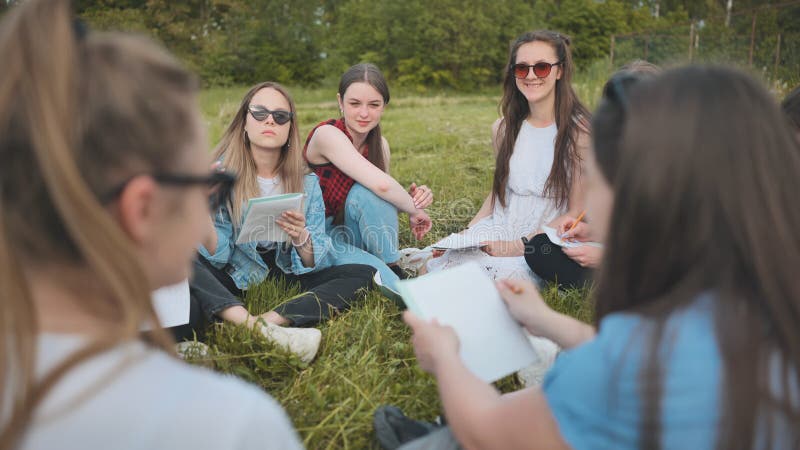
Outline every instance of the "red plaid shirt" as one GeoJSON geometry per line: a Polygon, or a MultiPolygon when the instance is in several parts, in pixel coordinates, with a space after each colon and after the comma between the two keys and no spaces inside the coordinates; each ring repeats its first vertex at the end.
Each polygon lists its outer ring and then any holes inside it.
{"type": "MultiPolygon", "coordinates": [[[[303,151],[303,156],[309,166],[318,177],[325,205],[325,211],[326,217],[336,216],[344,206],[347,196],[355,181],[330,162],[323,164],[313,164],[308,161],[307,152],[308,145],[313,135],[320,126],[327,125],[331,125],[342,131],[352,143],[353,139],[347,130],[343,119],[330,119],[319,124],[312,129],[307,138],[303,151]]],[[[361,153],[366,159],[368,155],[368,149],[365,144],[361,149],[361,153]]]]}

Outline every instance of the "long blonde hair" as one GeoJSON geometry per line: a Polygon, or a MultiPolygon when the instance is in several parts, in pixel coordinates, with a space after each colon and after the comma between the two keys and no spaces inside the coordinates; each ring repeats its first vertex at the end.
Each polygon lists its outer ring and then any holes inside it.
{"type": "Polygon", "coordinates": [[[295,104],[287,89],[275,82],[262,82],[250,88],[244,97],[237,112],[214,151],[215,159],[224,159],[224,167],[237,175],[237,182],[233,189],[229,207],[232,223],[238,226],[242,220],[243,206],[251,198],[261,196],[257,179],[257,169],[250,145],[250,141],[245,132],[245,126],[250,103],[255,94],[264,88],[271,88],[281,93],[289,103],[292,114],[289,136],[286,143],[282,148],[277,169],[284,193],[303,192],[303,177],[308,169],[302,159],[296,109],[295,104]]]}
{"type": "MultiPolygon", "coordinates": [[[[125,341],[138,339],[141,323],[156,320],[151,302],[149,281],[130,240],[98,198],[133,174],[161,171],[172,166],[196,127],[196,80],[163,50],[145,38],[119,34],[86,33],[74,26],[68,0],[29,0],[9,9],[0,26],[0,56],[5,68],[0,81],[0,258],[0,403],[4,407],[0,435],[0,449],[13,448],[24,431],[38,403],[64,374],[90,357],[125,341]],[[114,324],[112,331],[93,339],[42,378],[35,379],[36,341],[40,330],[25,270],[44,265],[84,269],[104,292],[103,298],[84,297],[79,307],[103,322],[114,324]]],[[[166,349],[172,340],[164,330],[154,330],[151,341],[166,349]]]]}

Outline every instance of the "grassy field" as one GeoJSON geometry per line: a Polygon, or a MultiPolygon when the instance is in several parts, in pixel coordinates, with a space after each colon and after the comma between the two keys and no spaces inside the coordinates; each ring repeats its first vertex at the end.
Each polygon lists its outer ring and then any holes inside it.
{"type": "MultiPolygon", "coordinates": [[[[369,292],[364,302],[322,326],[323,342],[318,358],[309,366],[274,348],[247,329],[230,326],[216,326],[210,332],[211,358],[195,361],[259,384],[285,407],[306,445],[310,449],[352,449],[377,448],[372,432],[371,417],[375,409],[382,404],[396,404],[414,418],[432,419],[441,412],[434,380],[418,368],[409,339],[409,332],[402,322],[397,306],[376,292],[369,292]]],[[[490,126],[497,117],[500,88],[473,95],[447,93],[420,95],[395,92],[382,122],[384,133],[391,145],[391,174],[405,186],[413,182],[428,184],[435,192],[435,202],[429,210],[435,226],[422,242],[415,242],[401,219],[401,247],[423,247],[450,233],[462,229],[474,214],[489,191],[494,163],[490,146],[490,126]]],[[[211,143],[216,142],[236,109],[247,88],[210,89],[202,94],[202,106],[208,124],[211,143]]],[[[317,122],[336,116],[335,89],[291,89],[297,103],[303,137],[317,122]]],[[[268,311],[292,294],[294,288],[266,283],[247,292],[246,304],[253,314],[268,311]]],[[[561,294],[549,287],[543,294],[554,308],[585,320],[591,318],[591,306],[584,300],[585,292],[577,291],[561,294]]],[[[600,84],[577,85],[579,93],[588,96],[589,104],[593,106],[600,84]]],[[[505,392],[519,387],[515,379],[510,377],[497,384],[505,392]]]]}

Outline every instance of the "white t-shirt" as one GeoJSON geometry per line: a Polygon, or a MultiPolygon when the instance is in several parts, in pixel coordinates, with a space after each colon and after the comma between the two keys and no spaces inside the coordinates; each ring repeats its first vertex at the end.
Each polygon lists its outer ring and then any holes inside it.
{"type": "Polygon", "coordinates": [[[267,178],[262,177],[258,175],[257,179],[260,189],[262,198],[264,197],[282,194],[282,188],[279,177],[267,178]]]}
{"type": "MultiPolygon", "coordinates": [[[[265,178],[257,175],[257,179],[262,197],[266,197],[275,195],[279,195],[283,193],[283,191],[279,177],[265,178]]],[[[263,250],[268,250],[277,247],[277,243],[273,241],[259,241],[259,246],[263,250]]]]}
{"type": "MultiPolygon", "coordinates": [[[[300,441],[284,411],[273,399],[258,388],[233,377],[215,373],[207,369],[186,364],[140,342],[131,342],[95,357],[68,372],[47,395],[42,404],[38,407],[19,448],[25,450],[57,449],[71,450],[115,449],[119,450],[148,449],[302,449],[300,441]]],[[[83,338],[73,335],[44,334],[40,337],[37,372],[41,376],[81,346],[83,338]]]]}

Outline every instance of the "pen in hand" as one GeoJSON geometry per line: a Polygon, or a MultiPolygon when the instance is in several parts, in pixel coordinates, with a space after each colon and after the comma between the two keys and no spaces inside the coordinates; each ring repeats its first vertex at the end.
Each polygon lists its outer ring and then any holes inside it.
{"type": "Polygon", "coordinates": [[[583,218],[585,214],[585,210],[579,214],[579,215],[573,222],[571,226],[560,236],[562,238],[568,233],[573,230],[582,219],[583,218]]]}

